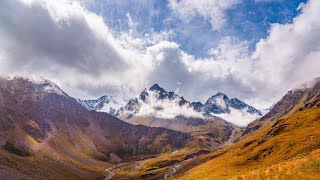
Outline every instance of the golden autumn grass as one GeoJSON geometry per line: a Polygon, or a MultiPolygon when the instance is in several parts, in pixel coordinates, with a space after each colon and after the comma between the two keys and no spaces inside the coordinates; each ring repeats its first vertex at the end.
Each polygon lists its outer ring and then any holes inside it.
{"type": "Polygon", "coordinates": [[[278,120],[269,122],[265,126],[243,140],[225,149],[219,150],[207,156],[213,159],[188,171],[180,174],[172,178],[173,179],[249,179],[320,179],[320,130],[320,107],[314,107],[309,109],[293,113],[278,120]]]}

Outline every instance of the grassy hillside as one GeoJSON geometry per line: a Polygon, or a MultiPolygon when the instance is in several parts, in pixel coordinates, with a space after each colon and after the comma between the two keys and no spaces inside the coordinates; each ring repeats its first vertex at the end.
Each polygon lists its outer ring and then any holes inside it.
{"type": "Polygon", "coordinates": [[[313,89],[306,91],[296,100],[296,104],[292,104],[286,108],[283,106],[278,106],[281,110],[261,122],[261,127],[255,132],[247,134],[238,142],[231,146],[207,155],[206,158],[210,160],[203,164],[189,170],[180,169],[179,174],[172,179],[227,179],[320,179],[320,98],[319,89],[317,86],[317,92],[313,89]],[[287,113],[282,113],[284,109],[287,113]]]}

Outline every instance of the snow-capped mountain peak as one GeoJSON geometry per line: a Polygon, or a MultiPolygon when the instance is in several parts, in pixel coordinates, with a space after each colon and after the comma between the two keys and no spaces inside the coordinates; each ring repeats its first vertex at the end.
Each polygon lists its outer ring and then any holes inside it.
{"type": "Polygon", "coordinates": [[[151,91],[153,91],[164,92],[165,90],[157,84],[155,84],[148,89],[151,91]]]}
{"type": "Polygon", "coordinates": [[[121,108],[117,114],[119,118],[125,119],[129,119],[136,115],[145,116],[150,115],[154,115],[158,117],[166,117],[175,118],[175,116],[182,116],[180,115],[189,116],[198,116],[196,117],[202,116],[200,112],[195,111],[191,105],[191,103],[187,101],[182,97],[171,91],[167,91],[163,88],[158,85],[159,84],[155,84],[148,89],[143,90],[138,98],[133,98],[129,101],[125,107],[121,108]]]}
{"type": "Polygon", "coordinates": [[[227,95],[221,92],[219,92],[208,99],[204,105],[200,102],[190,102],[186,100],[182,97],[171,91],[167,91],[163,88],[158,85],[159,84],[155,84],[149,88],[142,91],[139,97],[131,99],[126,106],[120,109],[117,114],[119,118],[125,119],[129,119],[135,116],[139,116],[143,115],[150,114],[156,115],[160,117],[163,117],[161,113],[171,113],[173,110],[183,114],[172,113],[172,114],[180,116],[185,116],[189,115],[207,117],[218,116],[223,118],[230,122],[243,126],[255,119],[261,117],[261,112],[253,107],[243,102],[236,98],[229,99],[227,95]],[[242,122],[242,117],[244,119],[242,122]]]}
{"type": "Polygon", "coordinates": [[[229,99],[228,96],[223,93],[219,92],[217,94],[209,98],[203,106],[202,109],[205,113],[213,113],[215,114],[228,113],[230,112],[230,108],[233,108],[239,110],[243,110],[245,109],[248,113],[262,115],[260,111],[247,104],[236,98],[233,98],[229,99]]]}
{"type": "Polygon", "coordinates": [[[204,104],[200,102],[190,102],[186,100],[181,96],[171,91],[167,91],[156,83],[148,89],[143,90],[138,97],[131,99],[127,102],[115,98],[111,96],[103,96],[95,100],[78,100],[81,104],[89,110],[102,111],[118,117],[124,120],[128,120],[136,116],[152,116],[160,118],[167,118],[167,119],[179,117],[190,117],[203,118],[217,116],[237,125],[243,126],[262,116],[262,112],[236,98],[229,98],[226,94],[219,92],[208,99],[204,104]]]}
{"type": "MultiPolygon", "coordinates": [[[[167,91],[163,88],[158,85],[159,84],[155,84],[149,88],[149,93],[152,92],[156,92],[156,96],[157,95],[159,99],[173,99],[178,98],[178,95],[171,91],[167,91]]],[[[147,91],[146,93],[148,93],[147,91]]]]}
{"type": "Polygon", "coordinates": [[[119,109],[127,103],[125,100],[116,96],[106,96],[106,95],[97,99],[91,100],[84,100],[78,99],[78,102],[87,109],[89,110],[93,110],[102,112],[106,112],[112,115],[115,115],[118,110],[119,109]]]}
{"type": "Polygon", "coordinates": [[[223,113],[228,113],[229,111],[228,107],[229,105],[230,100],[229,99],[224,93],[218,92],[217,94],[209,98],[206,102],[201,109],[203,111],[209,114],[210,113],[218,114],[223,113]]]}

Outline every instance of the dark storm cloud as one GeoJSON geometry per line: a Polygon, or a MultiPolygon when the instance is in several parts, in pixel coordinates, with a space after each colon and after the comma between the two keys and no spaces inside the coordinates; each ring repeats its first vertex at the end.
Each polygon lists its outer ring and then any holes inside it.
{"type": "Polygon", "coordinates": [[[0,16],[1,36],[8,40],[0,46],[6,53],[8,59],[10,59],[9,66],[17,69],[15,70],[22,70],[31,68],[36,71],[45,67],[54,68],[59,68],[60,66],[67,67],[80,72],[95,75],[99,75],[105,71],[111,71],[115,73],[128,66],[121,58],[112,45],[93,32],[84,16],[80,14],[76,14],[72,17],[57,21],[52,16],[46,8],[39,3],[29,5],[10,0],[5,0],[1,2],[0,11],[0,16]]]}

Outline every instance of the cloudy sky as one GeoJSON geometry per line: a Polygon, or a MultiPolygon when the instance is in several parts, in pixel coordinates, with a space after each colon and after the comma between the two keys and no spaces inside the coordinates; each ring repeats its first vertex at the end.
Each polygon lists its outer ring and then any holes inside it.
{"type": "Polygon", "coordinates": [[[93,0],[0,0],[0,74],[5,76],[12,75],[40,75],[53,81],[72,96],[82,98],[92,98],[107,94],[129,97],[136,96],[145,88],[157,83],[168,90],[176,91],[190,101],[203,101],[220,91],[231,97],[236,97],[259,108],[266,108],[283,96],[288,90],[300,83],[320,75],[320,0],[197,0],[93,0]]]}

